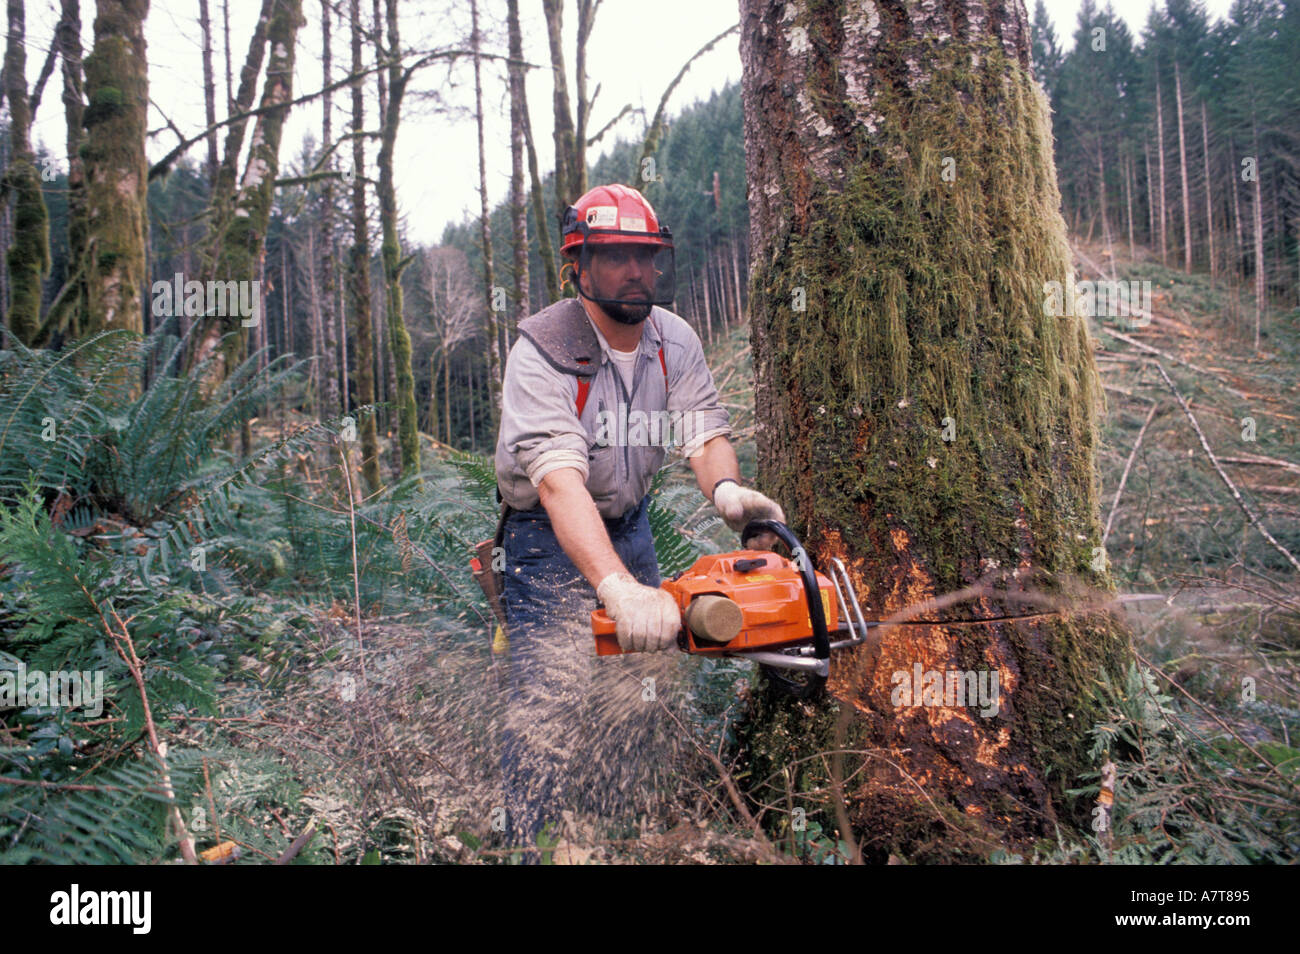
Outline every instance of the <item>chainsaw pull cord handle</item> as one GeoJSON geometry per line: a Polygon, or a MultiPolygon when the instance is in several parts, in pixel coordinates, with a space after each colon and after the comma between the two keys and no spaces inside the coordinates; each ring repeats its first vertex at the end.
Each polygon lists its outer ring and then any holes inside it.
{"type": "Polygon", "coordinates": [[[766,519],[758,519],[749,521],[741,535],[742,548],[746,547],[750,538],[764,532],[770,532],[788,546],[802,577],[813,631],[814,656],[818,659],[828,659],[830,655],[830,640],[823,606],[812,560],[797,538],[785,523],[766,519]]]}

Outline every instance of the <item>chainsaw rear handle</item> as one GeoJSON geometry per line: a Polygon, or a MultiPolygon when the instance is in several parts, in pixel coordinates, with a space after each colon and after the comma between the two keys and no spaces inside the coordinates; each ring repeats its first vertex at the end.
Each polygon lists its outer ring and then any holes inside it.
{"type": "MultiPolygon", "coordinates": [[[[623,652],[617,638],[617,625],[602,606],[593,612],[591,616],[592,629],[595,639],[597,654],[599,656],[619,654],[623,652]]],[[[685,650],[686,646],[685,629],[679,631],[677,638],[677,644],[679,649],[685,650]]]]}
{"type": "Polygon", "coordinates": [[[771,533],[787,545],[803,581],[813,633],[814,658],[821,660],[830,659],[830,639],[823,606],[812,560],[798,539],[784,522],[757,518],[746,525],[741,535],[742,548],[746,547],[751,538],[765,532],[771,533]]]}

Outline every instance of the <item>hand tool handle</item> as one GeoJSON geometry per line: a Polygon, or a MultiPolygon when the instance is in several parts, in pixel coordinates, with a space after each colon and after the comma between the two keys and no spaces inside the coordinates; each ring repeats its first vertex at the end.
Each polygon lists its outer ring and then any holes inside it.
{"type": "Polygon", "coordinates": [[[616,623],[606,612],[602,607],[592,612],[591,617],[592,630],[595,636],[596,647],[598,656],[622,654],[622,650],[618,642],[616,632],[616,623]]]}

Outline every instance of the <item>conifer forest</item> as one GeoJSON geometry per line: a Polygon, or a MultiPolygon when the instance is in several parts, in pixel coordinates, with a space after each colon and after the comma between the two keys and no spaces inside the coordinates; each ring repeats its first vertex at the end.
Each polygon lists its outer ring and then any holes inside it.
{"type": "MultiPolygon", "coordinates": [[[[735,864],[1285,865],[1300,861],[1300,0],[740,0],[664,8],[587,0],[7,0],[0,116],[0,855],[4,865],[735,864]],[[678,641],[663,652],[631,652],[623,627],[598,657],[591,611],[621,612],[577,548],[604,463],[632,488],[643,475],[651,561],[682,612],[678,641]],[[638,476],[645,430],[592,438],[584,405],[627,349],[664,334],[661,356],[621,380],[634,405],[662,381],[668,410],[726,412],[726,439],[664,439],[661,467],[638,476]],[[596,303],[604,209],[586,194],[615,183],[641,193],[667,299],[639,325],[596,303]],[[535,608],[573,653],[558,683],[523,665],[525,591],[549,559],[575,569],[574,600],[535,608]],[[725,500],[777,503],[790,532],[755,562],[725,500]],[[523,749],[567,766],[534,802],[551,821],[519,837],[523,749]],[[543,347],[539,318],[581,306],[595,329],[594,378],[576,342],[543,347]],[[740,644],[780,617],[804,635],[766,653],[740,644]],[[571,477],[583,510],[555,506],[560,482],[530,463],[540,451],[571,477]],[[511,550],[526,507],[556,546],[511,550]],[[681,585],[711,556],[702,597],[681,585]],[[503,436],[536,426],[531,451],[503,436]]],[[[1127,894],[1102,916],[1146,910],[1127,894]]],[[[1224,897],[1195,914],[1241,913],[1224,897]]]]}

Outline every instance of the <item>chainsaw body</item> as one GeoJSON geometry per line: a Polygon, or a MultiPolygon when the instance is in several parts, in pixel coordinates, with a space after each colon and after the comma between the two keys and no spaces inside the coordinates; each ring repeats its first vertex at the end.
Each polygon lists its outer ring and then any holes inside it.
{"type": "MultiPolygon", "coordinates": [[[[794,559],[787,559],[774,552],[748,549],[702,556],[693,566],[660,585],[675,599],[685,624],[678,636],[678,647],[687,653],[710,656],[739,656],[753,660],[770,669],[803,671],[818,690],[828,674],[830,651],[865,641],[868,629],[842,563],[834,559],[830,576],[817,572],[803,547],[783,523],[761,520],[750,522],[742,536],[742,543],[760,532],[771,532],[788,545],[794,559]],[[722,634],[700,632],[693,611],[704,597],[730,599],[739,609],[739,619],[722,634]]],[[[623,654],[616,637],[616,624],[602,608],[590,616],[598,656],[623,654]]]]}

